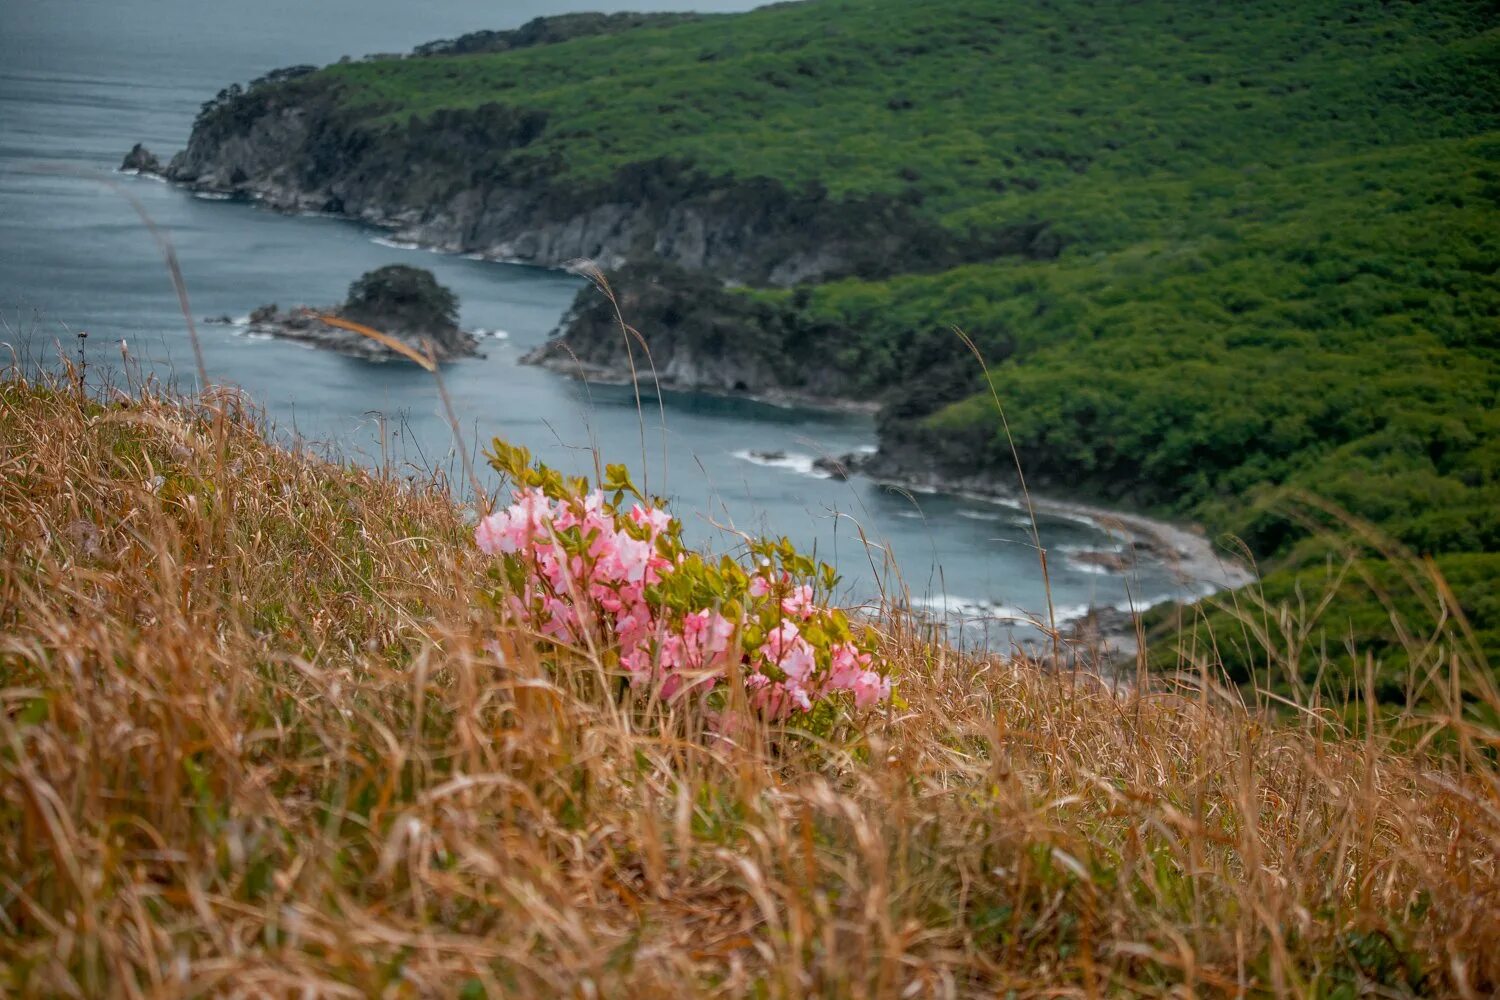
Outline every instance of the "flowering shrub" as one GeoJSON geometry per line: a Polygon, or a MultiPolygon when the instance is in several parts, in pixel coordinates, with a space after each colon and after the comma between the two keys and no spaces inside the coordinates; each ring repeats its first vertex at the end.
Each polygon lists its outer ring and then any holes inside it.
{"type": "Polygon", "coordinates": [[[648,501],[631,482],[624,466],[610,465],[600,489],[532,463],[529,451],[495,440],[491,464],[515,484],[511,505],[482,519],[475,532],[479,549],[498,558],[502,584],[495,597],[517,622],[558,644],[592,649],[627,676],[633,686],[671,700],[697,691],[722,705],[726,680],[742,682],[751,705],[770,717],[782,717],[845,701],[862,710],[888,700],[892,681],[875,663],[869,639],[855,635],[844,612],[819,604],[818,593],[830,593],[838,580],[832,568],[799,554],[787,539],[752,541],[748,568],[728,556],[712,562],[683,544],[680,523],[671,518],[660,501],[648,501]]]}

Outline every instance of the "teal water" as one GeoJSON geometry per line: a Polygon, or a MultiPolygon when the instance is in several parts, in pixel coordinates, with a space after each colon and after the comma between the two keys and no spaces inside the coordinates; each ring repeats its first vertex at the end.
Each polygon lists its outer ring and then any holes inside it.
{"type": "MultiPolygon", "coordinates": [[[[728,551],[735,543],[728,529],[787,535],[840,567],[851,602],[904,586],[918,605],[962,613],[965,637],[1001,646],[1014,637],[1005,615],[1046,612],[1047,601],[1025,517],[1012,507],[951,496],[901,494],[859,477],[847,483],[815,477],[810,460],[874,446],[870,419],[693,395],[648,399],[640,412],[629,389],[580,383],[515,363],[519,355],[545,338],[580,287],[580,279],[559,272],[440,255],[381,243],[381,234],[341,220],[280,215],[243,203],[206,200],[149,179],[114,175],[147,209],[178,249],[196,316],[243,316],[264,302],[322,304],[340,301],[350,281],[372,267],[400,261],[430,268],[461,297],[464,325],[506,334],[486,341],[487,358],[454,363],[443,370],[470,450],[498,434],[571,471],[592,471],[595,453],[630,464],[653,492],[667,495],[695,538],[728,551]],[[786,453],[777,463],[753,460],[756,451],[786,453]]],[[[138,140],[164,156],[182,148],[199,105],[224,86],[291,63],[330,63],[344,54],[408,50],[418,43],[471,30],[512,27],[537,14],[620,7],[611,3],[524,0],[492,5],[445,0],[415,4],[376,0],[240,4],[153,0],[4,0],[0,16],[0,338],[31,364],[51,364],[86,331],[89,360],[97,372],[120,358],[120,343],[147,368],[190,388],[196,379],[185,324],[153,241],[126,202],[104,186],[60,169],[108,174],[138,140]]],[[[249,339],[241,326],[201,326],[209,378],[243,387],[284,434],[312,440],[363,462],[454,469],[455,446],[429,377],[415,367],[358,361],[285,342],[249,339]]],[[[1117,542],[1085,519],[1044,517],[1039,527],[1051,557],[1052,600],[1064,619],[1096,604],[1126,607],[1203,592],[1164,566],[1145,563],[1121,575],[1069,561],[1068,552],[1113,548],[1117,542]]],[[[652,0],[651,9],[739,10],[751,4],[652,0]]]]}

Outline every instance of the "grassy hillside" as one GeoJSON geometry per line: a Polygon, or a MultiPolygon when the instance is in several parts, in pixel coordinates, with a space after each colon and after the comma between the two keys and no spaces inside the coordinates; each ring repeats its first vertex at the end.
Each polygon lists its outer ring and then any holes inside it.
{"type": "MultiPolygon", "coordinates": [[[[886,400],[881,426],[886,468],[1010,481],[1012,458],[978,365],[950,330],[961,326],[982,349],[1034,486],[1191,518],[1244,540],[1273,573],[1319,566],[1331,547],[1291,515],[1290,497],[1309,493],[1345,508],[1395,544],[1428,554],[1495,554],[1500,539],[1500,31],[1492,3],[1262,0],[1234,4],[847,0],[820,0],[507,51],[346,64],[275,85],[337,103],[342,128],[386,142],[424,135],[425,122],[501,129],[492,152],[423,162],[422,185],[434,198],[483,178],[543,177],[559,192],[626,183],[625,193],[706,177],[761,181],[912,214],[906,252],[838,272],[882,276],[774,292],[707,289],[714,276],[663,281],[647,262],[640,279],[650,311],[633,319],[660,346],[688,344],[792,388],[886,400]],[[997,236],[1026,225],[1025,255],[997,256],[997,236]],[[948,234],[953,253],[935,251],[933,233],[948,234]]],[[[1491,582],[1469,575],[1461,599],[1495,635],[1491,582]]],[[[1350,619],[1333,612],[1327,626],[1336,637],[1350,619]]]]}
{"type": "MultiPolygon", "coordinates": [[[[19,996],[154,995],[848,997],[1045,995],[1488,995],[1500,986],[1500,857],[1494,727],[1477,721],[1500,701],[1445,699],[1435,715],[1402,713],[1405,749],[1370,727],[1359,700],[1349,729],[1310,705],[1279,723],[1251,713],[1207,672],[1182,688],[1116,688],[1024,662],[974,658],[925,642],[901,617],[880,613],[867,622],[898,682],[899,709],[839,720],[819,739],[752,715],[718,738],[695,699],[665,705],[625,693],[604,634],[566,648],[508,622],[480,595],[493,585],[464,514],[443,491],[268,447],[236,398],[85,397],[72,380],[36,383],[5,373],[0,395],[0,993],[19,996]]],[[[1478,668],[1460,655],[1450,665],[1461,687],[1478,668]]]]}

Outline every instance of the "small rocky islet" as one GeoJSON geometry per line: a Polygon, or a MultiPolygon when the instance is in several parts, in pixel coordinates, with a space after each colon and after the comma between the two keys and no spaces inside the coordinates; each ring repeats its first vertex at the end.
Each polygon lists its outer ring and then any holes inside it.
{"type": "Polygon", "coordinates": [[[394,360],[402,356],[395,348],[363,334],[331,324],[323,317],[333,317],[374,329],[425,356],[429,344],[433,358],[439,362],[479,355],[477,336],[457,326],[458,299],[453,292],[438,282],[429,270],[400,265],[389,265],[364,274],[352,284],[344,304],[325,308],[301,306],[283,310],[275,303],[261,306],[249,314],[249,331],[305,343],[372,361],[394,360]]]}

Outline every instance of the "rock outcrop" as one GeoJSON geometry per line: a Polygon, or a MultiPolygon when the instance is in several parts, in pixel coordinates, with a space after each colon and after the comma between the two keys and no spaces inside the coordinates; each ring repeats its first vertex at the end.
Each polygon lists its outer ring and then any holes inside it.
{"type": "Polygon", "coordinates": [[[301,306],[284,312],[275,304],[261,306],[249,315],[249,332],[290,339],[373,361],[394,360],[401,354],[380,341],[324,321],[327,315],[369,327],[424,354],[429,346],[438,362],[478,354],[478,338],[457,326],[457,300],[449,290],[437,283],[429,271],[395,264],[367,273],[351,285],[349,297],[342,305],[323,309],[301,306]]]}
{"type": "Polygon", "coordinates": [[[154,175],[159,175],[163,173],[163,167],[158,157],[151,153],[143,144],[137,143],[132,148],[125,156],[119,169],[122,171],[154,175]]]}
{"type": "Polygon", "coordinates": [[[656,263],[628,265],[608,277],[612,300],[593,288],[583,290],[551,339],[522,358],[523,363],[541,365],[565,374],[609,381],[634,380],[667,388],[752,397],[771,401],[873,409],[876,401],[859,399],[855,388],[859,370],[845,367],[825,350],[827,342],[840,334],[832,327],[812,329],[797,311],[734,292],[707,275],[656,263]],[[639,334],[622,331],[619,318],[623,315],[639,334]]]}

